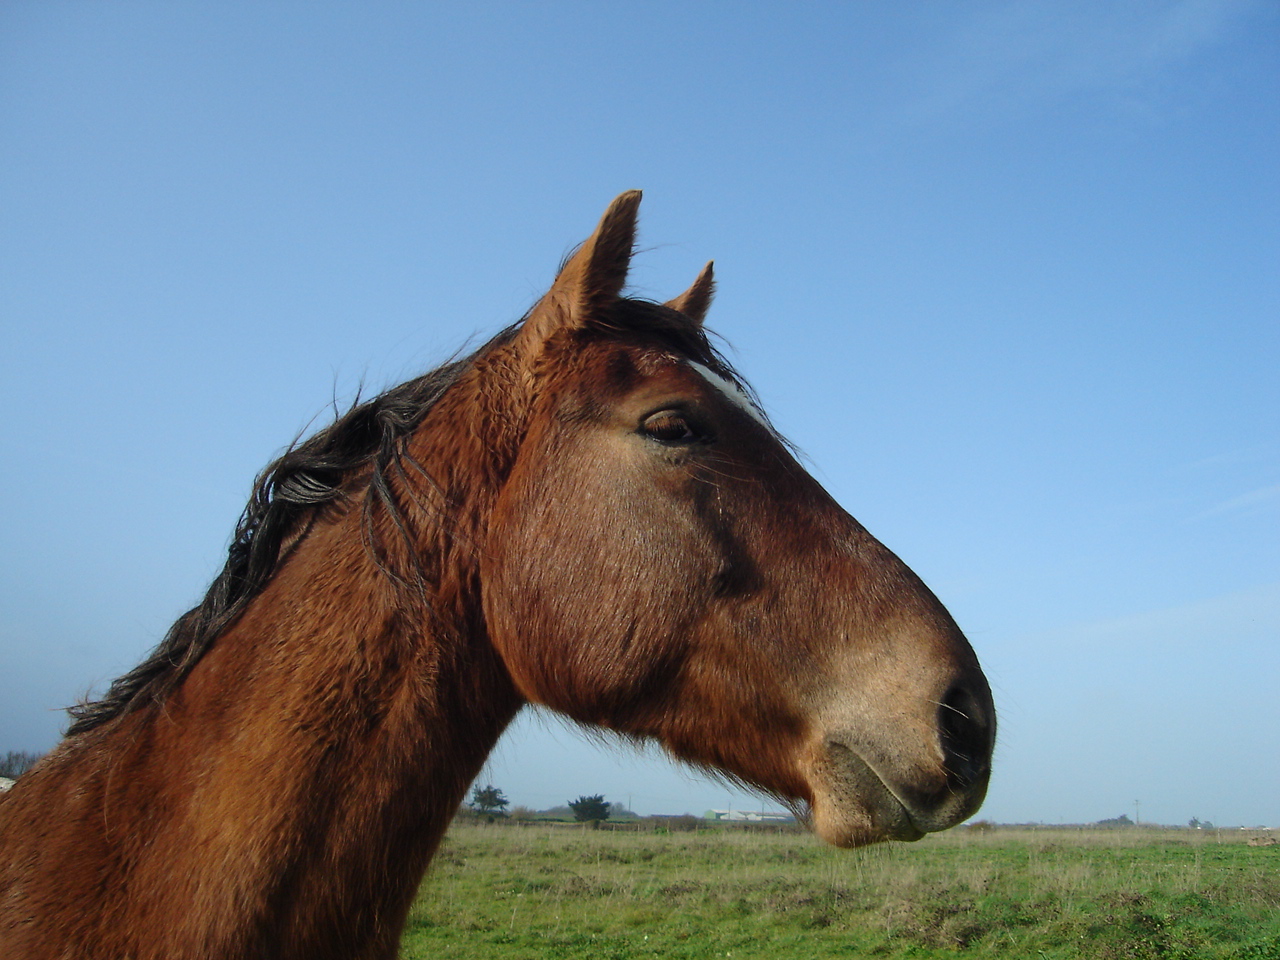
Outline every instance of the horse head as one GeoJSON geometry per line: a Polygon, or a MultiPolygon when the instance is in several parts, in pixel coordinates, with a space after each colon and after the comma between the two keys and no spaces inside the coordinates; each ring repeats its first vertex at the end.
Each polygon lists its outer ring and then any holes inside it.
{"type": "Polygon", "coordinates": [[[884,839],[912,839],[956,824],[978,809],[987,785],[996,724],[990,691],[971,647],[941,603],[910,569],[863,528],[802,468],[734,372],[712,348],[701,325],[714,291],[710,264],[685,293],[662,305],[622,296],[634,241],[639,192],[620,195],[514,334],[477,363],[478,376],[501,382],[510,404],[477,428],[485,447],[497,453],[499,478],[481,548],[480,583],[487,634],[521,696],[586,724],[662,743],[673,756],[810,808],[815,831],[833,844],[852,846],[884,839]]]}

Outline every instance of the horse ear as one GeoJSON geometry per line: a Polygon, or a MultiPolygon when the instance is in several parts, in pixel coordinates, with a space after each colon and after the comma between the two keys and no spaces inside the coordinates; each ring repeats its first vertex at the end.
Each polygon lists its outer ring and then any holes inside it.
{"type": "Polygon", "coordinates": [[[568,259],[548,292],[533,309],[524,325],[524,334],[541,342],[558,330],[584,327],[606,313],[625,285],[635,239],[638,209],[642,194],[637,189],[623,193],[613,200],[593,233],[568,259]]]}
{"type": "Polygon", "coordinates": [[[715,290],[715,284],[713,276],[713,260],[706,265],[690,287],[679,296],[666,302],[665,306],[680,312],[700,326],[703,322],[713,299],[715,290]]]}

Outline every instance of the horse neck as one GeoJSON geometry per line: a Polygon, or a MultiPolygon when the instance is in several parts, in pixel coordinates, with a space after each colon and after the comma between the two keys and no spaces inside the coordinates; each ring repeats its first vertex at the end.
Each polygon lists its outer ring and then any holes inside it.
{"type": "MultiPolygon", "coordinates": [[[[441,556],[443,539],[417,545],[434,579],[430,584],[397,586],[366,547],[361,510],[355,505],[315,523],[271,582],[162,704],[137,710],[82,738],[98,746],[81,754],[97,779],[103,816],[81,818],[82,830],[91,833],[102,823],[109,836],[98,838],[104,856],[117,856],[124,843],[134,850],[124,910],[166,919],[119,955],[182,955],[239,956],[391,956],[415,889],[465,791],[521,702],[485,636],[472,550],[464,545],[441,556]]],[[[111,942],[120,931],[95,933],[111,942]]]]}

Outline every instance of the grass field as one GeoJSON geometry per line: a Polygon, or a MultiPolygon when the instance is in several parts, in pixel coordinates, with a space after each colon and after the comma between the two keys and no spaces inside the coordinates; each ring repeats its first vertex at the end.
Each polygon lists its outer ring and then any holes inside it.
{"type": "Polygon", "coordinates": [[[1229,833],[1178,831],[956,830],[913,844],[883,845],[853,852],[833,850],[804,833],[765,834],[723,829],[675,834],[589,831],[577,827],[456,825],[447,837],[413,909],[400,952],[403,958],[592,958],[797,958],[862,957],[1168,958],[1280,960],[1280,846],[1258,848],[1229,833]]]}

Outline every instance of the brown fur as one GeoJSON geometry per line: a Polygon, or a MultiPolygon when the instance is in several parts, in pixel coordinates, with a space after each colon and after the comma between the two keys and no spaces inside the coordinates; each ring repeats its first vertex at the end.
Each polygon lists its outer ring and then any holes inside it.
{"type": "Polygon", "coordinates": [[[623,194],[520,327],[497,338],[457,370],[397,439],[323,487],[319,446],[305,471],[277,466],[262,488],[287,504],[253,513],[242,547],[267,552],[265,572],[227,602],[206,600],[208,629],[183,633],[101,703],[84,708],[71,735],[0,802],[0,956],[19,958],[392,958],[410,902],[448,821],[504,728],[526,702],[544,704],[580,722],[663,743],[675,755],[811,808],[816,830],[842,845],[917,837],[971,815],[984,794],[995,723],[988,689],[968,644],[930,591],[808,477],[773,433],[687,360],[732,379],[699,330],[713,292],[710,268],[668,306],[622,299],[640,194],[623,194]],[[272,540],[255,541],[254,529],[276,525],[272,540]]]}

